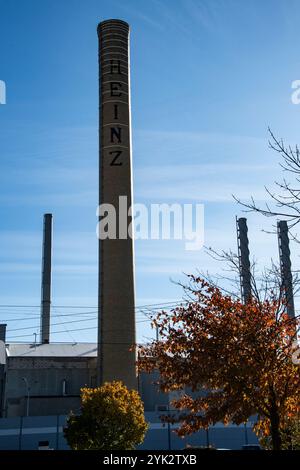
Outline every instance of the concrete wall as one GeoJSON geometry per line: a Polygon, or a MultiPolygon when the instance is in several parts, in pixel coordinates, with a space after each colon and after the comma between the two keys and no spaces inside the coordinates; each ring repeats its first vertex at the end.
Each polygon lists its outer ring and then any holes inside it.
{"type": "Polygon", "coordinates": [[[142,373],[139,375],[138,386],[139,392],[142,398],[144,405],[145,412],[157,411],[157,407],[165,406],[169,406],[169,395],[164,393],[160,392],[159,387],[154,383],[158,381],[159,375],[157,371],[155,371],[150,374],[146,373],[142,373]]]}
{"type": "MultiPolygon", "coordinates": [[[[27,396],[27,387],[21,377],[26,377],[30,389],[29,394],[29,416],[34,416],[62,414],[68,414],[71,410],[76,411],[80,405],[79,396],[81,387],[86,386],[96,386],[96,358],[42,358],[10,357],[7,362],[7,373],[6,377],[4,410],[3,417],[9,417],[26,416],[27,396]],[[66,381],[66,396],[63,396],[63,381],[66,381]]],[[[142,373],[139,377],[139,391],[144,403],[144,407],[147,412],[160,410],[164,407],[168,407],[169,401],[168,394],[162,394],[155,383],[158,379],[158,372],[150,374],[142,373]]]]}
{"type": "Polygon", "coordinates": [[[0,450],[38,450],[39,442],[48,440],[50,448],[58,450],[64,450],[69,449],[63,435],[63,426],[65,425],[66,417],[64,416],[37,416],[39,417],[17,418],[6,418],[0,419],[0,450]]]}
{"type": "MultiPolygon", "coordinates": [[[[150,425],[143,444],[138,449],[157,450],[178,450],[186,448],[187,445],[196,446],[205,446],[209,444],[213,445],[219,448],[240,449],[245,444],[257,444],[258,442],[256,437],[252,431],[250,425],[245,426],[229,426],[225,427],[221,424],[209,429],[208,433],[201,431],[183,439],[179,438],[174,431],[175,426],[163,426],[159,420],[157,413],[146,413],[146,418],[150,425]]],[[[44,441],[49,441],[50,448],[60,450],[69,449],[63,435],[63,428],[66,420],[66,416],[37,416],[39,417],[17,418],[4,418],[0,419],[0,450],[31,450],[38,449],[39,442],[44,441]]]]}

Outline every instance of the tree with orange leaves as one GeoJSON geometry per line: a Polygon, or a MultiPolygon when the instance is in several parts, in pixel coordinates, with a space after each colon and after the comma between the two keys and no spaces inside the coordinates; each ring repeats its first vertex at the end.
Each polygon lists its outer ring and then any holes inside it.
{"type": "Polygon", "coordinates": [[[189,276],[192,285],[188,289],[192,297],[188,304],[173,309],[171,313],[161,312],[152,320],[159,334],[159,339],[139,349],[139,368],[149,372],[157,368],[160,374],[159,384],[162,391],[181,391],[179,398],[175,399],[172,404],[177,412],[173,419],[181,422],[177,434],[184,436],[219,422],[240,424],[245,422],[253,415],[258,416],[255,428],[257,433],[271,436],[273,449],[281,449],[281,434],[286,418],[300,415],[300,372],[299,365],[294,363],[297,320],[292,320],[287,316],[284,302],[274,297],[263,301],[253,298],[246,305],[228,295],[224,295],[220,289],[199,277],[189,276]]]}

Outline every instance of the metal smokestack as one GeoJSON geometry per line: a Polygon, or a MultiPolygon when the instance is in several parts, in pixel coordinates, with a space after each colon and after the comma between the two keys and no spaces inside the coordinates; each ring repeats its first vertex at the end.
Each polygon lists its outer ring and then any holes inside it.
{"type": "Polygon", "coordinates": [[[277,225],[278,233],[279,256],[280,260],[281,278],[281,282],[287,304],[287,312],[290,318],[294,318],[295,316],[294,300],[293,291],[293,282],[291,268],[291,264],[289,244],[288,226],[286,221],[278,221],[277,225]]]}
{"type": "Polygon", "coordinates": [[[251,270],[250,266],[249,245],[248,237],[247,218],[238,218],[236,224],[237,222],[237,235],[238,247],[239,267],[240,277],[241,291],[241,295],[243,303],[246,303],[251,297],[251,270]]]}
{"type": "Polygon", "coordinates": [[[0,341],[4,342],[5,344],[6,340],[6,330],[7,324],[0,324],[0,341]]]}
{"type": "Polygon", "coordinates": [[[100,188],[99,203],[112,205],[116,212],[116,220],[119,221],[121,211],[120,196],[127,198],[125,205],[125,231],[123,223],[121,235],[121,224],[117,223],[117,238],[99,239],[99,290],[98,305],[99,312],[98,335],[98,383],[115,380],[122,380],[128,388],[137,388],[135,344],[134,272],[133,249],[133,240],[128,235],[128,227],[132,219],[128,215],[128,210],[132,205],[131,121],[130,112],[130,72],[129,49],[129,25],[124,21],[112,19],[102,22],[98,25],[99,51],[99,109],[100,113],[99,130],[99,157],[100,175],[99,184],[100,188]]]}
{"type": "Polygon", "coordinates": [[[43,248],[42,271],[41,299],[41,311],[40,334],[40,339],[41,343],[49,343],[50,339],[50,316],[51,294],[51,268],[52,246],[52,214],[44,214],[43,237],[43,248]]]}

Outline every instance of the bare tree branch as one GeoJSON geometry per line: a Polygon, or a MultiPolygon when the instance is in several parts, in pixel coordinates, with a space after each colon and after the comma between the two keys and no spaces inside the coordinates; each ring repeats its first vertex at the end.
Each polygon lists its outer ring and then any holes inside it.
{"type": "MultiPolygon", "coordinates": [[[[279,164],[283,170],[293,175],[295,180],[294,185],[284,178],[282,182],[274,181],[279,192],[277,193],[265,187],[266,192],[274,206],[266,202],[264,206],[258,205],[252,195],[249,202],[243,201],[238,197],[233,195],[235,201],[244,208],[244,212],[256,212],[268,217],[278,217],[286,219],[288,224],[289,229],[294,228],[300,221],[300,152],[297,144],[294,149],[290,146],[285,146],[283,140],[276,138],[270,128],[268,129],[270,136],[269,147],[281,156],[282,160],[279,164]]],[[[296,242],[298,237],[294,234],[293,238],[296,242]]]]}

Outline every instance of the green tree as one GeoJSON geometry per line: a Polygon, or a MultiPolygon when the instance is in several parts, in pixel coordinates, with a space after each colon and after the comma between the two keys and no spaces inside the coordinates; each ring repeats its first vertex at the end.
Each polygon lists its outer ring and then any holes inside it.
{"type": "Polygon", "coordinates": [[[300,450],[300,422],[299,415],[297,418],[291,419],[287,418],[286,421],[285,425],[281,431],[282,444],[282,448],[285,450],[300,450]]]}
{"type": "Polygon", "coordinates": [[[110,383],[106,383],[97,389],[85,388],[81,389],[81,413],[78,415],[71,414],[68,419],[64,432],[65,437],[68,443],[73,450],[131,450],[143,442],[146,431],[148,426],[145,420],[143,404],[137,391],[128,389],[122,382],[116,381],[110,383]]]}
{"type": "MultiPolygon", "coordinates": [[[[292,418],[286,418],[284,421],[280,431],[282,446],[281,448],[284,450],[300,450],[300,416],[292,418]]],[[[264,436],[264,435],[260,436],[260,443],[262,447],[268,450],[272,450],[272,440],[270,434],[269,434],[264,436]]]]}

